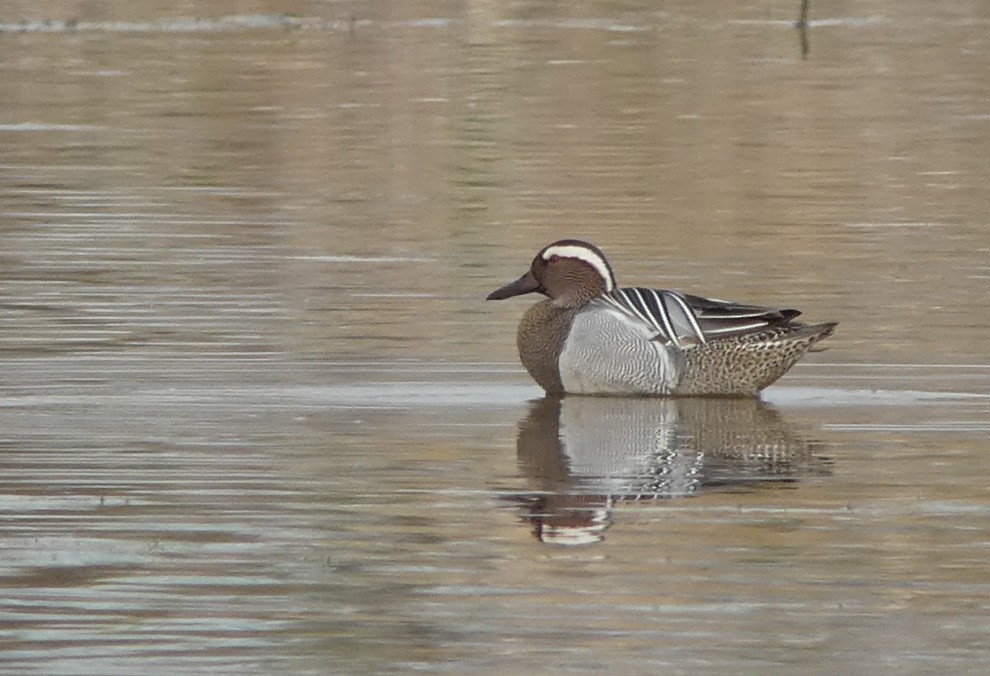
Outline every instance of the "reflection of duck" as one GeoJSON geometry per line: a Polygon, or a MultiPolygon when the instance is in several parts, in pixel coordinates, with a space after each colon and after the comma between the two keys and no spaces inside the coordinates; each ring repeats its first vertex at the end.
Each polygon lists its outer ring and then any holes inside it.
{"type": "Polygon", "coordinates": [[[611,510],[616,501],[690,496],[707,487],[728,486],[776,480],[794,480],[803,474],[827,472],[827,461],[815,456],[816,444],[799,437],[774,409],[756,399],[641,399],[572,397],[563,399],[547,398],[534,402],[520,426],[517,443],[519,467],[536,492],[513,499],[525,505],[536,536],[547,543],[582,544],[601,540],[611,521],[611,510]]]}

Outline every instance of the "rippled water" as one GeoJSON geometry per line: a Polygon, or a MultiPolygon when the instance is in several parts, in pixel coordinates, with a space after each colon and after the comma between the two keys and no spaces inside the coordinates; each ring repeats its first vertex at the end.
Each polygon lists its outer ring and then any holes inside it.
{"type": "Polygon", "coordinates": [[[323,673],[426,671],[578,672],[977,671],[990,655],[990,502],[986,474],[990,429],[988,147],[990,140],[989,14],[979,2],[934,7],[919,1],[811,6],[806,56],[793,24],[799,4],[623,3],[295,3],[284,15],[246,14],[238,3],[184,4],[188,15],[151,1],[82,14],[74,2],[14,3],[0,12],[0,242],[0,648],[4,670],[70,673],[201,671],[323,673]],[[758,401],[545,400],[516,362],[514,324],[529,301],[483,302],[486,293],[520,275],[537,249],[561,236],[591,239],[608,252],[621,281],[803,309],[810,320],[841,322],[826,351],[811,355],[758,401]]]}

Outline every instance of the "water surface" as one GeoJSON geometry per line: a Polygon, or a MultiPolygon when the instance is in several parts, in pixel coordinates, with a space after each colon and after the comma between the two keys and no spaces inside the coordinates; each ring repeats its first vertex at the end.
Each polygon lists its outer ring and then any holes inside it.
{"type": "Polygon", "coordinates": [[[990,407],[988,344],[990,73],[986,9],[976,2],[936,8],[915,2],[812,5],[805,58],[794,27],[798,4],[612,3],[291,3],[272,14],[245,12],[240,3],[184,3],[185,14],[153,1],[82,13],[74,2],[14,3],[1,14],[0,249],[0,644],[5,668],[16,672],[109,673],[196,671],[327,673],[426,671],[582,672],[617,667],[628,672],[975,671],[990,655],[989,498],[986,477],[990,407]],[[606,249],[623,284],[649,284],[742,301],[803,308],[809,320],[841,322],[827,344],[756,401],[545,400],[516,362],[513,330],[528,300],[485,304],[485,294],[522,273],[538,248],[562,236],[588,238],[606,249]]]}

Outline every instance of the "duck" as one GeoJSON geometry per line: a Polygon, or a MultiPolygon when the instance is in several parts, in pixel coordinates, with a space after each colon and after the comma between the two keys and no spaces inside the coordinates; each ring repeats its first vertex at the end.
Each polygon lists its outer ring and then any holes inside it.
{"type": "Polygon", "coordinates": [[[535,255],[528,271],[518,279],[490,293],[486,300],[502,300],[535,292],[546,297],[525,310],[517,329],[517,348],[522,365],[547,395],[648,396],[721,396],[754,397],[777,380],[819,342],[832,334],[838,322],[804,324],[793,321],[802,313],[794,309],[777,309],[702,297],[671,290],[640,287],[618,288],[612,267],[603,252],[594,245],[578,239],[564,239],[549,244],[535,255]]]}

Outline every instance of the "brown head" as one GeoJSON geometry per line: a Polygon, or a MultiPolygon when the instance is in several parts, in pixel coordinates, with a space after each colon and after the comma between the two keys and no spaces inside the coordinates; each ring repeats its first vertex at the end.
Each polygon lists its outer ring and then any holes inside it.
{"type": "Polygon", "coordinates": [[[597,247],[579,240],[567,239],[552,243],[539,252],[533,260],[530,270],[517,280],[491,293],[486,300],[499,300],[534,292],[544,294],[558,307],[572,307],[615,288],[615,276],[603,253],[597,247]]]}

